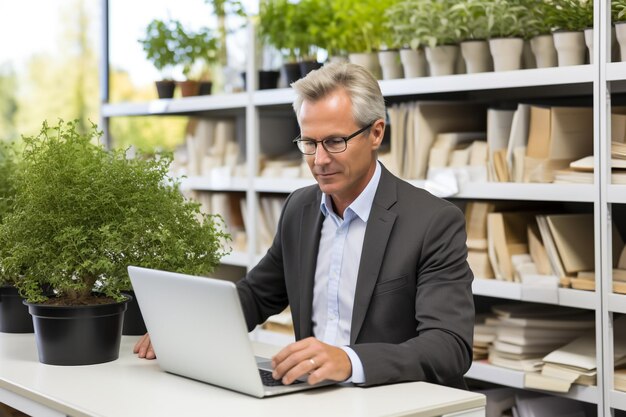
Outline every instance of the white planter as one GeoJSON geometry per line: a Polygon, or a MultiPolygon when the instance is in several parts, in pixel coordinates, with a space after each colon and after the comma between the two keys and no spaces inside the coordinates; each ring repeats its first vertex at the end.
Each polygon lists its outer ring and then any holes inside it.
{"type": "Polygon", "coordinates": [[[456,45],[441,45],[433,48],[429,47],[425,48],[426,57],[429,64],[430,72],[431,76],[448,75],[455,74],[456,62],[459,51],[459,47],[456,45]]]}
{"type": "Polygon", "coordinates": [[[493,66],[488,44],[487,41],[482,40],[474,40],[462,42],[460,46],[462,55],[465,62],[467,73],[473,73],[488,72],[493,70],[493,66]]]}
{"type": "Polygon", "coordinates": [[[399,52],[394,50],[388,51],[381,51],[378,53],[380,65],[382,69],[382,76],[383,80],[404,78],[404,73],[401,61],[399,52]]]}
{"type": "Polygon", "coordinates": [[[593,39],[593,35],[594,33],[593,28],[589,28],[584,30],[584,37],[586,46],[588,51],[589,63],[593,64],[594,62],[594,56],[593,39]]]}
{"type": "Polygon", "coordinates": [[[345,63],[349,62],[349,60],[347,56],[343,55],[334,55],[329,57],[327,62],[330,63],[345,63]]]}
{"type": "Polygon", "coordinates": [[[360,65],[364,67],[369,70],[376,79],[381,79],[382,77],[378,54],[374,52],[370,53],[349,53],[349,62],[360,65]]]}
{"type": "Polygon", "coordinates": [[[575,32],[553,32],[554,41],[558,59],[558,66],[584,65],[585,61],[586,48],[583,31],[577,31],[575,32]]]}
{"type": "Polygon", "coordinates": [[[621,23],[616,23],[615,28],[616,36],[620,51],[620,61],[626,61],[626,22],[619,22],[621,23]]]}
{"type": "Polygon", "coordinates": [[[531,48],[529,40],[524,40],[523,50],[522,55],[522,68],[526,69],[530,69],[537,68],[536,60],[531,48]]]}
{"type": "Polygon", "coordinates": [[[404,49],[400,50],[400,58],[403,66],[405,78],[411,78],[427,76],[427,62],[425,56],[424,50],[420,48],[416,50],[410,49],[404,49]]]}
{"type": "Polygon", "coordinates": [[[530,43],[531,49],[535,57],[538,68],[556,67],[558,65],[557,52],[554,45],[554,40],[552,34],[547,34],[545,35],[541,35],[531,38],[530,43]]]}
{"type": "Polygon", "coordinates": [[[489,40],[489,45],[494,64],[494,70],[497,72],[501,71],[518,70],[522,68],[522,57],[524,42],[522,38],[498,38],[489,40]]]}

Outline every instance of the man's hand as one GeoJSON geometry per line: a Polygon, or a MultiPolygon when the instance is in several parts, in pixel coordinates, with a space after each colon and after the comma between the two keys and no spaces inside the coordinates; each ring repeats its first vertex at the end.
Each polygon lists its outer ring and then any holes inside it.
{"type": "Polygon", "coordinates": [[[137,353],[139,358],[151,359],[155,359],[156,355],[154,351],[151,343],[150,338],[148,333],[147,333],[141,337],[134,346],[133,353],[137,353]]]}
{"type": "Polygon", "coordinates": [[[344,381],[352,375],[352,369],[351,362],[347,354],[340,348],[323,343],[312,337],[291,344],[284,348],[272,358],[273,375],[274,379],[281,379],[284,384],[290,384],[303,375],[309,374],[307,382],[312,385],[325,380],[344,381]]]}

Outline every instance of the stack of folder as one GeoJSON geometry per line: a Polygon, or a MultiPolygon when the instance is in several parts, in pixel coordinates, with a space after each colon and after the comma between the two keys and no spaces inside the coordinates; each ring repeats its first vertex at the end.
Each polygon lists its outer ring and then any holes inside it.
{"type": "Polygon", "coordinates": [[[190,197],[200,204],[200,209],[203,213],[212,214],[219,214],[225,222],[226,229],[232,238],[231,246],[234,251],[246,252],[247,248],[247,237],[244,219],[246,210],[245,203],[245,193],[235,192],[215,192],[193,191],[190,197]]]}
{"type": "Polygon", "coordinates": [[[489,349],[496,338],[496,335],[498,320],[495,315],[481,315],[477,314],[475,321],[473,343],[473,360],[487,359],[489,349]]]}
{"type": "Polygon", "coordinates": [[[493,311],[498,315],[498,323],[495,340],[489,351],[488,360],[494,365],[526,372],[539,371],[543,366],[543,357],[554,349],[567,343],[594,326],[593,314],[564,307],[549,305],[539,305],[527,303],[516,303],[493,307],[493,311]]]}

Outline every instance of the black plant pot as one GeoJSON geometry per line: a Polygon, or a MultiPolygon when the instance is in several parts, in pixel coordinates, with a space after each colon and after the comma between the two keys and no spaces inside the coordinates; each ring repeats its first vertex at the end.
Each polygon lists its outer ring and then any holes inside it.
{"type": "Polygon", "coordinates": [[[303,61],[299,63],[300,67],[301,77],[305,77],[310,71],[315,70],[321,68],[322,65],[323,64],[315,61],[303,61]]]}
{"type": "Polygon", "coordinates": [[[28,307],[23,304],[24,299],[19,294],[17,289],[11,286],[2,286],[0,289],[0,332],[9,333],[33,333],[33,322],[32,317],[28,311],[28,307]]]}
{"type": "Polygon", "coordinates": [[[115,360],[119,357],[119,352],[124,314],[129,299],[118,303],[83,306],[58,306],[38,304],[24,302],[28,307],[33,319],[35,335],[40,363],[55,365],[87,365],[107,362],[115,360]]]}
{"type": "Polygon", "coordinates": [[[174,81],[170,80],[164,80],[160,81],[155,82],[157,90],[158,96],[160,99],[164,99],[173,98],[174,93],[176,85],[174,81]]]}
{"type": "Polygon", "coordinates": [[[131,298],[127,305],[127,309],[125,313],[122,334],[125,335],[144,335],[147,331],[140,309],[135,296],[134,291],[130,290],[128,291],[124,291],[123,293],[130,296],[131,298]]]}
{"type": "MultiPolygon", "coordinates": [[[[258,70],[258,89],[260,90],[273,89],[277,88],[278,80],[280,76],[280,71],[272,71],[258,70]]],[[[246,72],[240,73],[244,83],[244,90],[247,90],[247,85],[246,72]]]]}
{"type": "Polygon", "coordinates": [[[210,81],[200,81],[199,84],[198,95],[210,95],[212,91],[212,82],[210,81]]]}
{"type": "Polygon", "coordinates": [[[281,69],[282,73],[287,85],[290,86],[294,82],[301,78],[301,71],[299,63],[284,63],[281,69]]]}

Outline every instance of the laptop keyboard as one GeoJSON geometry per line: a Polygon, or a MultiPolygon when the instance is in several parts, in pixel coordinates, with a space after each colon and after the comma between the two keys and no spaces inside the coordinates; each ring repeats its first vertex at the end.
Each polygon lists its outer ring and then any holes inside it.
{"type": "MultiPolygon", "coordinates": [[[[268,386],[281,386],[285,385],[280,381],[282,380],[276,380],[272,377],[272,373],[269,371],[261,369],[259,369],[259,371],[262,381],[263,385],[268,386]]],[[[297,380],[290,385],[300,384],[298,383],[303,383],[303,381],[297,380]]]]}

